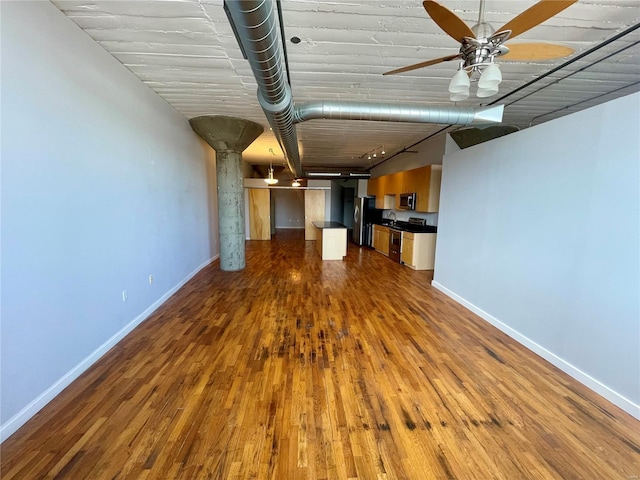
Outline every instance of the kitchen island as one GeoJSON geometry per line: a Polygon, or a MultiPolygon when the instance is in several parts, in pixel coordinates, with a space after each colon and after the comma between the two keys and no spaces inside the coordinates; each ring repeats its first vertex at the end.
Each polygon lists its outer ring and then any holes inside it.
{"type": "Polygon", "coordinates": [[[316,249],[321,256],[322,260],[342,260],[347,253],[347,227],[339,222],[323,221],[314,221],[313,224],[318,231],[316,238],[316,249]]]}

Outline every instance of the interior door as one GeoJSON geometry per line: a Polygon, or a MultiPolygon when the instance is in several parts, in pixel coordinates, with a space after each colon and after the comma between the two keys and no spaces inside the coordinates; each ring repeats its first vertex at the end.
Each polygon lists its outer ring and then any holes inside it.
{"type": "Polygon", "coordinates": [[[250,240],[270,240],[271,238],[270,191],[267,189],[248,189],[249,210],[250,236],[250,240]]]}
{"type": "Polygon", "coordinates": [[[305,198],[305,240],[316,240],[316,229],[313,225],[313,221],[325,221],[325,190],[305,190],[304,196],[305,198]]]}

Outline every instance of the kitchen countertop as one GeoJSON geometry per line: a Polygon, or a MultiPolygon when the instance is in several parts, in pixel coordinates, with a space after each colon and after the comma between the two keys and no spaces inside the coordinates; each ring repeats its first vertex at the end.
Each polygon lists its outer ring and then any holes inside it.
{"type": "Polygon", "coordinates": [[[344,225],[338,222],[332,221],[314,221],[312,222],[314,226],[320,229],[338,229],[342,228],[344,229],[348,228],[344,225]]]}
{"type": "Polygon", "coordinates": [[[400,221],[387,221],[385,220],[378,224],[384,226],[391,228],[402,231],[410,232],[415,233],[437,233],[437,227],[428,225],[423,226],[412,224],[408,222],[400,221]]]}

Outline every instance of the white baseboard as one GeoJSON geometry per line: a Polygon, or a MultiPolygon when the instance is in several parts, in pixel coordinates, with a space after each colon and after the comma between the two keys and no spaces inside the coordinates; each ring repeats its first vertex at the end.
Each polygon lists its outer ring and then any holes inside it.
{"type": "Polygon", "coordinates": [[[600,382],[558,356],[512,328],[463,298],[434,280],[431,285],[439,290],[506,334],[589,388],[636,418],[640,420],[640,406],[600,382]]]}
{"type": "Polygon", "coordinates": [[[220,255],[216,255],[206,261],[185,277],[129,323],[100,346],[93,352],[70,370],[58,380],[0,427],[0,443],[8,438],[62,391],[97,361],[136,327],[146,319],[158,308],[201,270],[217,259],[220,255]]]}

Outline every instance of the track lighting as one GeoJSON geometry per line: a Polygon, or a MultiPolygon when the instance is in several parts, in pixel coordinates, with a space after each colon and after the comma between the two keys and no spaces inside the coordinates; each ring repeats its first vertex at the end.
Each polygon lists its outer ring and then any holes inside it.
{"type": "Polygon", "coordinates": [[[378,151],[380,151],[380,156],[384,156],[386,153],[384,145],[383,146],[379,146],[368,152],[367,153],[360,156],[361,159],[366,157],[369,161],[370,160],[378,158],[378,151]]]}

